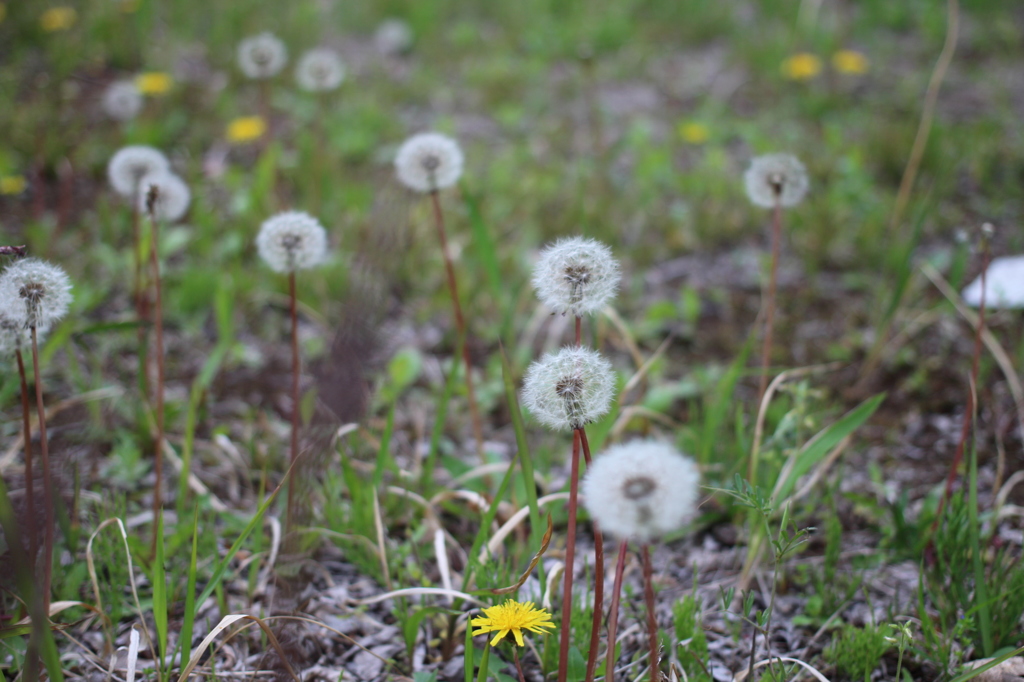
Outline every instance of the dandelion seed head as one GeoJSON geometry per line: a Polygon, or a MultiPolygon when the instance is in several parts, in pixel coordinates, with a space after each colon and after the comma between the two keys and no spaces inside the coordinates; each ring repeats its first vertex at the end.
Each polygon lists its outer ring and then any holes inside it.
{"type": "Polygon", "coordinates": [[[406,52],[412,47],[413,39],[413,32],[407,23],[401,19],[391,18],[383,21],[376,30],[374,36],[374,44],[379,52],[386,55],[398,55],[406,52]]]}
{"type": "Polygon", "coordinates": [[[237,58],[239,67],[246,76],[252,79],[263,79],[270,78],[278,74],[283,68],[287,60],[287,50],[283,42],[271,32],[264,32],[244,39],[238,45],[237,58]]]}
{"type": "Polygon", "coordinates": [[[581,487],[587,510],[602,530],[620,539],[647,543],[682,527],[694,515],[699,492],[700,474],[694,462],[667,443],[655,440],[635,440],[612,447],[595,457],[584,478],[581,487]]]}
{"type": "Polygon", "coordinates": [[[141,110],[143,103],[143,97],[133,81],[126,80],[112,82],[104,92],[102,99],[102,107],[105,113],[111,118],[118,121],[127,121],[136,117],[141,110]]]}
{"type": "Polygon", "coordinates": [[[777,201],[784,207],[794,206],[802,200],[808,190],[809,184],[807,172],[803,164],[793,154],[777,153],[755,157],[744,175],[745,187],[749,198],[755,205],[767,208],[773,208],[777,201]]]}
{"type": "Polygon", "coordinates": [[[169,171],[169,162],[163,153],[152,147],[141,145],[132,145],[123,148],[114,154],[108,164],[108,178],[113,189],[120,195],[131,198],[139,191],[142,178],[148,175],[169,171]]]}
{"type": "Polygon", "coordinates": [[[430,192],[440,190],[455,184],[462,174],[464,159],[462,151],[455,140],[442,134],[430,132],[415,135],[407,139],[401,146],[396,154],[395,165],[398,179],[409,188],[422,192],[430,192]]]}
{"type": "Polygon", "coordinates": [[[152,211],[155,218],[162,221],[173,222],[184,216],[188,209],[191,198],[191,193],[187,185],[180,177],[169,171],[161,171],[145,175],[139,183],[140,189],[138,200],[140,212],[148,212],[151,197],[153,201],[152,211]]]}
{"type": "Polygon", "coordinates": [[[289,211],[275,215],[263,222],[256,241],[260,257],[276,272],[287,273],[312,267],[323,261],[326,256],[327,246],[326,232],[317,219],[307,213],[296,211],[289,211]]]}
{"type": "Polygon", "coordinates": [[[16,261],[0,273],[0,314],[17,327],[23,329],[27,328],[46,329],[65,315],[72,300],[70,279],[61,267],[39,259],[29,258],[16,261]]]}
{"type": "Polygon", "coordinates": [[[296,68],[296,79],[300,88],[312,92],[324,92],[336,89],[343,82],[345,75],[344,65],[336,52],[328,48],[317,48],[307,52],[301,57],[296,68]]]}
{"type": "Polygon", "coordinates": [[[564,348],[555,354],[549,354],[530,365],[524,378],[522,401],[529,412],[545,425],[555,430],[568,430],[580,428],[599,419],[609,411],[615,388],[615,375],[610,363],[595,351],[577,346],[564,348]]]}
{"type": "Polygon", "coordinates": [[[601,310],[615,297],[619,283],[619,266],[608,247],[593,239],[578,237],[561,239],[543,249],[533,272],[532,283],[539,299],[554,312],[579,316],[601,310]]]}

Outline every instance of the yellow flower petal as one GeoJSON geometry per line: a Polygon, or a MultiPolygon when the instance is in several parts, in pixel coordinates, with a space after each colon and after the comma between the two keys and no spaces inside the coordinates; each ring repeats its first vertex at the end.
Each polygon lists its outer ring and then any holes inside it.
{"type": "Polygon", "coordinates": [[[53,32],[67,30],[75,24],[77,17],[77,13],[74,8],[67,6],[61,6],[48,9],[40,16],[40,25],[43,30],[47,32],[53,32]]]}
{"type": "Polygon", "coordinates": [[[852,50],[842,50],[835,53],[832,58],[832,64],[836,71],[844,74],[853,75],[861,75],[867,72],[869,68],[869,62],[866,56],[862,53],[852,50]]]}
{"type": "Polygon", "coordinates": [[[469,625],[481,628],[471,634],[475,636],[494,631],[498,633],[490,641],[490,646],[495,646],[506,636],[511,632],[518,646],[523,646],[524,642],[522,634],[523,629],[542,634],[545,632],[544,628],[553,628],[554,624],[550,621],[550,616],[544,609],[536,609],[532,602],[519,603],[513,600],[507,600],[504,604],[483,609],[483,616],[471,620],[469,625]]]}
{"type": "Polygon", "coordinates": [[[144,72],[135,77],[135,83],[138,90],[145,95],[161,95],[167,93],[170,89],[173,82],[171,77],[168,73],[155,71],[156,72],[144,72]]]}
{"type": "Polygon", "coordinates": [[[18,175],[12,176],[0,176],[0,194],[5,195],[15,195],[20,194],[26,189],[27,185],[26,179],[22,176],[18,175]]]}
{"type": "Polygon", "coordinates": [[[804,52],[795,54],[783,61],[781,68],[783,75],[787,78],[800,81],[812,79],[820,73],[822,69],[822,64],[821,59],[813,54],[804,52]]]}
{"type": "Polygon", "coordinates": [[[237,118],[231,121],[227,128],[227,137],[229,141],[237,143],[243,143],[252,141],[258,139],[263,136],[267,128],[266,123],[262,117],[258,116],[250,116],[237,118]]]}

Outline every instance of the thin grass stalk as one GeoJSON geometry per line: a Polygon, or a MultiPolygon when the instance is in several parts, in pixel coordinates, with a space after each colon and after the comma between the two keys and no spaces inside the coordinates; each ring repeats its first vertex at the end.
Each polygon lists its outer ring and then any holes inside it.
{"type": "Polygon", "coordinates": [[[481,462],[485,463],[482,425],[476,400],[472,372],[472,368],[467,339],[467,329],[459,298],[456,276],[448,245],[443,215],[438,190],[433,190],[430,194],[432,201],[435,222],[446,270],[447,281],[453,306],[457,335],[461,339],[462,357],[465,367],[467,394],[472,425],[477,452],[481,462]]]}
{"type": "Polygon", "coordinates": [[[19,347],[15,352],[19,375],[22,407],[25,467],[26,513],[26,526],[28,537],[28,555],[30,561],[34,567],[38,559],[37,538],[35,524],[34,483],[31,441],[30,410],[30,400],[23,355],[19,347]]]}
{"type": "Polygon", "coordinates": [[[44,508],[46,516],[43,543],[43,570],[39,597],[42,606],[41,612],[44,616],[49,613],[52,561],[55,531],[55,508],[54,493],[47,438],[45,409],[43,399],[43,384],[39,366],[38,337],[36,326],[31,326],[33,369],[34,373],[37,415],[39,423],[40,449],[43,483],[44,508]]]}
{"type": "Polygon", "coordinates": [[[138,326],[136,331],[137,335],[139,366],[139,383],[141,392],[145,401],[149,401],[149,386],[147,348],[147,334],[146,323],[148,316],[148,309],[147,300],[148,292],[144,291],[143,280],[143,264],[144,260],[141,254],[142,240],[139,206],[139,183],[137,182],[131,198],[131,215],[133,242],[132,252],[133,268],[133,285],[132,294],[138,326]]]}
{"type": "MultiPolygon", "coordinates": [[[[297,297],[295,272],[291,271],[288,276],[291,332],[292,370],[292,384],[291,388],[292,396],[291,431],[290,450],[290,465],[294,466],[298,456],[298,437],[300,426],[300,403],[299,386],[300,364],[298,342],[297,297]]],[[[296,499],[295,494],[295,475],[289,477],[288,486],[288,497],[286,511],[286,532],[290,530],[294,520],[296,499]]]]}
{"type": "MultiPolygon", "coordinates": [[[[600,638],[600,629],[603,613],[604,583],[604,562],[603,537],[597,521],[592,520],[595,548],[594,598],[590,648],[588,653],[585,682],[593,682],[597,663],[597,656],[600,638]]],[[[579,430],[584,459],[588,467],[591,465],[591,454],[588,440],[584,428],[579,430]]]]}
{"type": "Polygon", "coordinates": [[[562,618],[560,630],[558,682],[566,682],[568,670],[569,643],[571,627],[572,590],[573,580],[573,572],[576,538],[576,529],[581,441],[581,429],[575,429],[573,433],[573,442],[571,460],[569,511],[564,567],[562,618]]]}
{"type": "Polygon", "coordinates": [[[773,211],[772,228],[772,242],[769,284],[767,295],[761,362],[758,396],[758,404],[762,400],[767,387],[773,338],[774,321],[776,304],[777,276],[782,234],[782,219],[781,200],[777,195],[773,211]]]}
{"type": "Polygon", "coordinates": [[[628,545],[626,541],[622,540],[619,545],[618,555],[612,595],[609,609],[608,626],[608,646],[605,659],[606,665],[605,682],[614,682],[614,667],[616,660],[615,651],[617,634],[618,616],[625,564],[628,545]]]}
{"type": "Polygon", "coordinates": [[[155,409],[156,430],[154,468],[156,479],[153,497],[154,531],[151,551],[151,555],[155,556],[158,542],[158,531],[156,523],[163,501],[163,444],[165,432],[164,401],[165,368],[163,331],[161,282],[158,247],[159,233],[159,222],[155,212],[155,205],[158,195],[154,185],[147,198],[147,209],[151,224],[150,263],[152,279],[154,308],[153,313],[156,372],[155,409]]]}
{"type": "Polygon", "coordinates": [[[650,682],[659,682],[660,678],[659,658],[660,646],[658,638],[657,624],[655,616],[655,603],[653,587],[653,573],[649,545],[645,544],[641,549],[644,578],[644,591],[647,615],[647,621],[649,640],[650,682]]]}

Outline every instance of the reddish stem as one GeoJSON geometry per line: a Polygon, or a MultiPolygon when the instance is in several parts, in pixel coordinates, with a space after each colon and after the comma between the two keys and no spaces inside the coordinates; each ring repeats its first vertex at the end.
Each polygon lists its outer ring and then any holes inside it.
{"type": "Polygon", "coordinates": [[[575,345],[580,347],[581,343],[582,320],[580,316],[576,316],[575,321],[575,345]]]}
{"type": "Polygon", "coordinates": [[[467,329],[459,298],[456,276],[448,245],[444,221],[440,203],[438,190],[434,190],[430,193],[432,201],[434,216],[446,270],[447,281],[453,305],[457,333],[462,346],[462,357],[465,367],[467,395],[472,426],[478,455],[484,462],[483,434],[481,420],[477,405],[472,374],[472,365],[467,340],[467,329]]]}
{"type": "Polygon", "coordinates": [[[158,247],[159,222],[152,207],[153,202],[151,200],[149,214],[152,226],[150,252],[150,262],[153,280],[154,304],[153,314],[156,370],[155,413],[157,433],[155,446],[154,469],[156,477],[153,502],[153,521],[154,527],[152,553],[155,557],[157,537],[157,519],[162,507],[163,485],[163,446],[165,429],[164,408],[165,363],[164,352],[161,280],[158,247]]]}
{"type": "Polygon", "coordinates": [[[628,546],[626,540],[621,540],[619,546],[618,555],[609,612],[608,627],[608,646],[606,656],[606,673],[605,678],[606,682],[614,682],[614,667],[616,660],[615,652],[619,607],[627,550],[628,546]]]}
{"type": "MultiPolygon", "coordinates": [[[[600,637],[600,629],[603,613],[604,581],[604,562],[603,539],[600,529],[596,520],[592,520],[595,548],[594,597],[592,629],[586,671],[586,682],[593,682],[597,663],[597,655],[600,637]]],[[[591,453],[585,430],[581,427],[579,431],[584,459],[589,468],[591,462],[591,453]]]]}
{"type": "Polygon", "coordinates": [[[137,340],[138,344],[140,388],[145,400],[149,401],[149,377],[146,347],[148,308],[147,302],[148,292],[143,290],[143,259],[140,253],[141,245],[141,233],[139,203],[139,187],[137,182],[132,195],[132,211],[133,253],[134,271],[133,296],[138,324],[137,329],[137,340]]]}
{"type": "Polygon", "coordinates": [[[758,398],[759,405],[765,394],[768,382],[768,375],[773,337],[773,332],[776,302],[777,274],[782,232],[781,203],[777,198],[773,211],[772,232],[772,244],[769,286],[767,296],[761,363],[758,398]]]}
{"type": "Polygon", "coordinates": [[[15,352],[20,381],[23,419],[24,452],[25,462],[26,508],[26,526],[29,550],[28,555],[34,571],[35,564],[38,559],[37,548],[37,538],[35,524],[34,481],[31,442],[30,413],[30,401],[25,368],[21,349],[17,348],[15,352]]]}
{"type": "Polygon", "coordinates": [[[644,592],[646,604],[650,654],[650,682],[659,682],[660,676],[659,656],[660,648],[655,612],[655,605],[653,585],[653,573],[650,556],[649,545],[645,544],[642,549],[642,557],[644,580],[644,592]]]}
{"type": "MultiPolygon", "coordinates": [[[[298,342],[298,335],[296,278],[294,270],[288,275],[290,306],[291,334],[292,366],[292,403],[290,457],[290,463],[293,467],[298,457],[298,437],[300,426],[300,399],[299,390],[300,364],[298,342]]],[[[290,530],[294,515],[294,508],[296,503],[294,483],[295,479],[294,470],[288,481],[288,501],[286,511],[286,530],[290,530]]]]}
{"type": "Polygon", "coordinates": [[[41,584],[42,613],[48,615],[49,611],[53,548],[55,531],[55,509],[53,485],[49,456],[42,382],[39,366],[38,354],[38,338],[36,326],[31,326],[33,368],[35,381],[36,406],[39,425],[41,463],[43,471],[43,493],[46,516],[43,544],[43,574],[41,584]]]}
{"type": "Polygon", "coordinates": [[[571,460],[569,511],[564,569],[562,617],[560,635],[558,682],[567,682],[569,642],[571,626],[571,611],[574,557],[575,553],[579,471],[580,465],[581,433],[582,429],[575,429],[573,433],[573,442],[571,460]]]}
{"type": "Polygon", "coordinates": [[[520,682],[526,682],[525,675],[523,670],[521,664],[518,652],[518,646],[513,646],[513,654],[514,662],[516,667],[520,682]]]}

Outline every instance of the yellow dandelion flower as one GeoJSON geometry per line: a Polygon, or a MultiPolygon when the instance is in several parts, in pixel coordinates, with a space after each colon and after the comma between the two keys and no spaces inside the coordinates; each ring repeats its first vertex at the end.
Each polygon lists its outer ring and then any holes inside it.
{"type": "Polygon", "coordinates": [[[77,13],[74,8],[67,6],[58,6],[46,10],[40,17],[40,25],[43,30],[47,32],[53,32],[66,30],[70,28],[75,24],[77,17],[77,13]]]}
{"type": "Polygon", "coordinates": [[[789,57],[782,62],[781,68],[783,75],[787,78],[800,81],[812,79],[820,73],[822,69],[822,64],[821,59],[813,54],[804,52],[795,54],[789,57]]]}
{"type": "Polygon", "coordinates": [[[238,117],[231,121],[227,128],[227,137],[230,142],[243,143],[255,140],[263,136],[267,128],[265,120],[259,116],[238,117]]]}
{"type": "Polygon", "coordinates": [[[511,632],[518,646],[524,646],[522,630],[526,630],[540,634],[546,634],[545,628],[555,628],[550,615],[544,609],[536,609],[532,602],[520,603],[510,599],[503,604],[484,609],[484,616],[471,620],[470,625],[481,628],[471,634],[475,636],[494,631],[498,633],[490,641],[490,646],[496,646],[500,640],[511,632]]]}
{"type": "Polygon", "coordinates": [[[167,93],[170,89],[173,83],[171,76],[167,72],[154,71],[152,72],[145,72],[136,76],[135,83],[138,91],[146,95],[162,95],[167,93]]]}
{"type": "Polygon", "coordinates": [[[0,176],[0,194],[5,195],[15,195],[20,194],[26,189],[27,185],[26,179],[22,176],[18,175],[0,176]]]}
{"type": "Polygon", "coordinates": [[[855,75],[861,75],[867,72],[869,68],[869,62],[867,58],[863,53],[853,50],[841,50],[832,55],[832,64],[836,71],[844,74],[855,75]]]}
{"type": "Polygon", "coordinates": [[[703,144],[708,141],[710,134],[709,128],[702,123],[692,121],[679,124],[678,130],[680,137],[687,143],[698,145],[703,144]]]}

